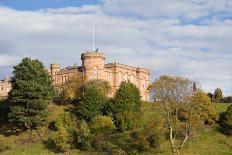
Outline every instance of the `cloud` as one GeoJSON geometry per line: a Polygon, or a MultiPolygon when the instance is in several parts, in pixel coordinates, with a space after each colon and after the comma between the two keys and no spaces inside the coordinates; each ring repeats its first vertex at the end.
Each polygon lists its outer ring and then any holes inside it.
{"type": "Polygon", "coordinates": [[[186,1],[173,0],[167,1],[141,1],[133,0],[123,1],[121,0],[115,1],[105,0],[102,5],[87,5],[79,7],[71,7],[55,9],[43,9],[36,11],[21,11],[4,7],[0,7],[0,68],[4,69],[0,76],[9,73],[8,68],[19,62],[21,58],[27,56],[40,59],[47,67],[51,63],[61,63],[63,67],[77,63],[81,65],[80,55],[83,51],[92,49],[92,23],[95,22],[95,45],[106,54],[106,62],[112,62],[116,61],[130,65],[145,67],[152,71],[151,80],[152,81],[162,74],[166,74],[184,76],[200,83],[205,91],[213,91],[216,87],[220,87],[228,94],[232,94],[232,72],[230,68],[231,64],[232,56],[231,50],[232,46],[231,42],[232,26],[231,2],[224,0],[219,2],[214,0],[210,1],[203,0],[199,1],[192,0],[186,1]]]}

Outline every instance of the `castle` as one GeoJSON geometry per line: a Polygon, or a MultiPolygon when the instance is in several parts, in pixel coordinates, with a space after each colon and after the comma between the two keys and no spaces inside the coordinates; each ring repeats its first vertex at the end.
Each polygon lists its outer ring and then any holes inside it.
{"type": "Polygon", "coordinates": [[[0,99],[6,99],[10,90],[11,90],[11,85],[10,81],[6,76],[4,80],[0,80],[0,99]]]}
{"type": "MultiPolygon", "coordinates": [[[[135,85],[140,90],[140,94],[142,98],[142,100],[147,101],[149,100],[149,94],[148,87],[150,83],[149,82],[150,71],[144,68],[134,67],[118,63],[118,62],[105,64],[105,57],[104,53],[100,52],[87,51],[81,54],[82,66],[67,67],[62,70],[60,64],[51,64],[48,70],[49,75],[52,77],[54,87],[58,89],[63,89],[60,87],[66,83],[74,74],[83,73],[87,81],[96,79],[108,81],[111,87],[111,91],[109,96],[113,96],[120,85],[121,81],[129,81],[135,85]]],[[[0,82],[0,97],[6,97],[11,88],[11,85],[9,81],[3,80],[5,81],[0,82]]]]}

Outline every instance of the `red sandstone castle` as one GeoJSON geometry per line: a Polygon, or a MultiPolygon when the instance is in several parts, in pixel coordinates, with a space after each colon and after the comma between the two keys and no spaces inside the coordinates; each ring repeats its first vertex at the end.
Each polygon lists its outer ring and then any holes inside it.
{"type": "MultiPolygon", "coordinates": [[[[136,85],[139,88],[142,99],[142,100],[147,101],[149,100],[149,91],[148,91],[150,71],[146,69],[137,67],[134,67],[122,64],[116,63],[118,62],[105,64],[105,57],[104,53],[98,52],[87,52],[89,51],[82,53],[81,58],[82,62],[82,66],[71,67],[67,67],[63,69],[61,69],[60,64],[52,64],[50,65],[50,69],[48,71],[51,76],[53,80],[53,85],[57,88],[62,85],[70,79],[74,74],[78,74],[80,72],[84,74],[86,78],[86,80],[91,80],[98,79],[108,81],[111,87],[112,87],[111,91],[110,96],[113,96],[118,88],[119,88],[121,82],[124,81],[129,81],[136,85]]],[[[0,97],[8,94],[8,92],[11,88],[11,86],[9,82],[3,82],[1,83],[0,84],[0,90],[6,90],[1,95],[0,91],[0,97]]]]}

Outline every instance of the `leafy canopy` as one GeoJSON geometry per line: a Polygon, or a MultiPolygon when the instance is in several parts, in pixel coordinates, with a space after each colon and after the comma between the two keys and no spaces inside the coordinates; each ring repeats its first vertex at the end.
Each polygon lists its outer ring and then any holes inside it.
{"type": "Polygon", "coordinates": [[[9,95],[10,111],[9,116],[13,122],[14,122],[21,128],[30,129],[47,124],[47,106],[52,100],[54,96],[54,91],[52,85],[52,81],[49,76],[47,71],[39,60],[35,60],[30,58],[23,58],[21,63],[15,66],[13,72],[12,89],[9,95]]]}

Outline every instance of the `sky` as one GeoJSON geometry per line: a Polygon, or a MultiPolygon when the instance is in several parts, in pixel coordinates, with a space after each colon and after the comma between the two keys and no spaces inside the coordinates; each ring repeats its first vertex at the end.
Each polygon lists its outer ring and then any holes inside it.
{"type": "Polygon", "coordinates": [[[47,68],[52,63],[60,63],[63,67],[75,64],[81,65],[80,54],[86,50],[92,50],[92,24],[95,23],[95,47],[104,52],[106,56],[106,63],[117,61],[124,64],[148,68],[151,72],[151,76],[150,81],[152,82],[161,75],[183,76],[197,82],[205,92],[213,92],[216,87],[222,88],[225,95],[232,95],[232,0],[142,0],[19,0],[0,0],[0,78],[2,79],[6,75],[12,75],[13,66],[18,64],[23,57],[30,57],[41,60],[47,68]]]}

